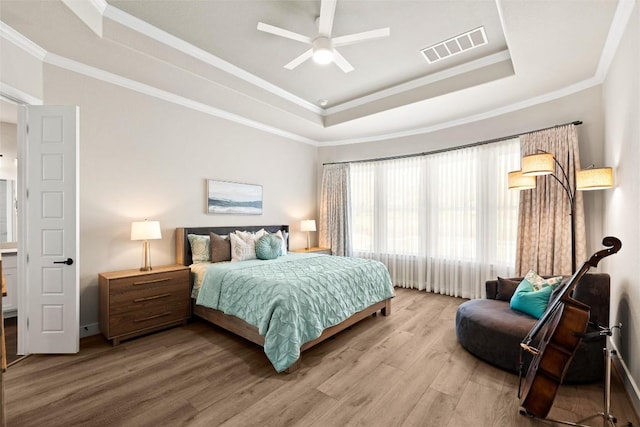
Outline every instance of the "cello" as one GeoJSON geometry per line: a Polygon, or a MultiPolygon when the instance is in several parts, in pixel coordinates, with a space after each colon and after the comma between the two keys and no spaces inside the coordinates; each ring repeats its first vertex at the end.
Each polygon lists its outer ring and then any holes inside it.
{"type": "Polygon", "coordinates": [[[584,274],[592,267],[596,268],[600,260],[619,251],[621,247],[621,241],[615,237],[609,236],[603,239],[603,245],[609,247],[593,254],[558,292],[543,315],[521,342],[521,348],[532,354],[533,358],[529,366],[522,391],[520,403],[526,414],[545,419],[550,410],[559,387],[563,380],[568,367],[586,331],[590,317],[590,307],[571,297],[572,291],[584,274]],[[532,346],[532,342],[545,325],[546,329],[537,348],[532,346]]]}

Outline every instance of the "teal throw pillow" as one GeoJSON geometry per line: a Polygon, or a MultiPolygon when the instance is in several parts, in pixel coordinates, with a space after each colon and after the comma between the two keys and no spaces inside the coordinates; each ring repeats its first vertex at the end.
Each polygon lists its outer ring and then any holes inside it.
{"type": "Polygon", "coordinates": [[[270,260],[276,258],[282,254],[282,241],[279,237],[274,234],[265,234],[256,241],[255,248],[256,258],[263,260],[270,260]]]}
{"type": "Polygon", "coordinates": [[[538,275],[530,271],[528,275],[522,281],[516,289],[510,301],[510,305],[511,309],[520,311],[538,319],[543,315],[547,307],[551,295],[553,291],[563,278],[559,277],[548,279],[541,279],[538,275]],[[529,277],[531,273],[534,274],[529,277]]]}

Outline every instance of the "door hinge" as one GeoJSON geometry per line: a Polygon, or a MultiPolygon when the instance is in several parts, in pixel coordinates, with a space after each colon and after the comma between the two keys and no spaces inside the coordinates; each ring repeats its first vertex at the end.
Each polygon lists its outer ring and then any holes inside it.
{"type": "Polygon", "coordinates": [[[29,255],[27,252],[26,257],[26,263],[29,263],[29,255]]]}
{"type": "Polygon", "coordinates": [[[26,134],[30,133],[29,132],[29,126],[30,125],[26,124],[26,134]]]}
{"type": "Polygon", "coordinates": [[[28,200],[29,196],[29,189],[26,189],[26,197],[28,200]]]}
{"type": "Polygon", "coordinates": [[[26,322],[26,328],[29,329],[29,317],[27,317],[26,322]]]}

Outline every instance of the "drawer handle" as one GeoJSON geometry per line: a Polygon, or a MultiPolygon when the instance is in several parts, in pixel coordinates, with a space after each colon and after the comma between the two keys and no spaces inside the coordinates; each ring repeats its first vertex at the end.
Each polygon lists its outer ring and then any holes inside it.
{"type": "Polygon", "coordinates": [[[153,296],[134,299],[134,303],[142,302],[152,300],[163,298],[171,296],[170,292],[165,294],[162,294],[153,296]]]}
{"type": "Polygon", "coordinates": [[[158,318],[167,316],[173,314],[170,312],[166,312],[164,313],[139,319],[134,319],[133,322],[135,323],[142,322],[158,318]]]}
{"type": "Polygon", "coordinates": [[[134,287],[135,286],[140,285],[144,285],[148,284],[157,283],[163,282],[171,280],[170,278],[160,278],[162,279],[148,280],[150,281],[133,282],[134,287]]]}

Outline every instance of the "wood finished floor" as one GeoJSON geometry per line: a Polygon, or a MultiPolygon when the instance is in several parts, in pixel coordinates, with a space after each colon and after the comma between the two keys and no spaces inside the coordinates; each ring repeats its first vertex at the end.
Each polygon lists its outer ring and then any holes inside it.
{"type": "MultiPolygon", "coordinates": [[[[475,358],[457,344],[454,329],[455,312],[462,299],[397,288],[390,317],[370,317],[332,339],[304,353],[300,370],[290,375],[276,374],[260,347],[201,321],[128,341],[114,348],[99,336],[83,339],[79,355],[32,356],[10,367],[5,374],[7,426],[219,426],[344,426],[348,425],[468,427],[491,426],[544,426],[542,422],[525,418],[518,413],[517,376],[497,369],[475,358]]],[[[602,409],[602,384],[562,386],[550,416],[575,421],[602,409]]],[[[617,380],[613,386],[612,411],[621,420],[639,424],[617,380]]]]}

